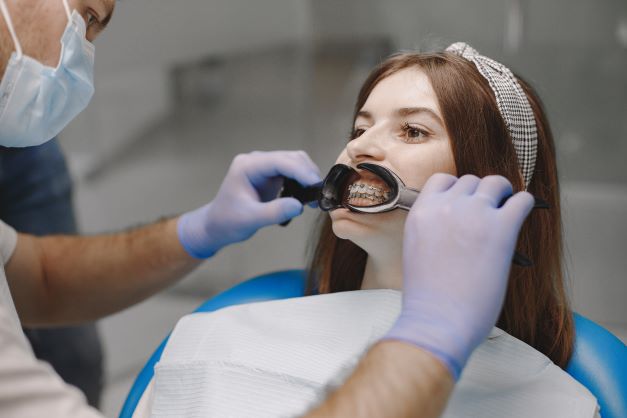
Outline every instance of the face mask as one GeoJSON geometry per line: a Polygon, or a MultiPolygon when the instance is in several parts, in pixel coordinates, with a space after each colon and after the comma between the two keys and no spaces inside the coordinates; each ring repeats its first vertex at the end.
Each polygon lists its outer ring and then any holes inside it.
{"type": "Polygon", "coordinates": [[[68,19],[68,23],[61,39],[62,48],[59,63],[56,68],[49,67],[30,57],[23,55],[21,47],[16,35],[4,0],[0,0],[0,7],[16,48],[7,65],[4,76],[0,84],[0,145],[10,147],[23,147],[40,145],[54,137],[87,106],[94,92],[93,78],[94,58],[94,47],[86,38],[86,23],[76,10],[70,12],[67,0],[63,0],[68,19]]]}

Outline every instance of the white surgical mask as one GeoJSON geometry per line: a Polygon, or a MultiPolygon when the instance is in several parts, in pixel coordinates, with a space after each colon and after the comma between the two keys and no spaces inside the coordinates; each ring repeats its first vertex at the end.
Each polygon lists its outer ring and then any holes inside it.
{"type": "Polygon", "coordinates": [[[34,59],[23,54],[4,0],[0,0],[0,8],[12,37],[16,51],[12,53],[0,85],[0,145],[10,147],[23,147],[40,145],[53,138],[86,107],[94,93],[93,77],[94,61],[94,46],[86,38],[86,23],[76,10],[71,13],[67,0],[62,0],[69,20],[61,39],[62,46],[59,63],[56,68],[49,67],[34,59]]]}

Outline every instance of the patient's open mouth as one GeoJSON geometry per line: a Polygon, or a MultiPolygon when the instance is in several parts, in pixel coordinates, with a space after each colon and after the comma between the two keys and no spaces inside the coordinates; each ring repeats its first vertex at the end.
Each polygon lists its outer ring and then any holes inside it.
{"type": "Polygon", "coordinates": [[[389,200],[389,188],[383,182],[375,182],[360,180],[348,185],[347,194],[347,203],[354,206],[372,206],[384,203],[389,200]]]}

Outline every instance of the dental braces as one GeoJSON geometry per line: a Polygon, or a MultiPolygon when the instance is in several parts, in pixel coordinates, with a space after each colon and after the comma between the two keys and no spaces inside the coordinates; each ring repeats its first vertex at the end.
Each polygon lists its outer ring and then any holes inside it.
{"type": "Polygon", "coordinates": [[[389,198],[389,192],[381,188],[361,183],[351,184],[348,188],[348,199],[358,198],[362,198],[370,200],[374,202],[381,203],[387,201],[389,198]]]}

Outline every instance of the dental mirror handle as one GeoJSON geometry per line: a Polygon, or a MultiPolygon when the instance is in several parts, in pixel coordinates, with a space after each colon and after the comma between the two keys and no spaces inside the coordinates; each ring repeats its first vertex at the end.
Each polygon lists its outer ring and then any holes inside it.
{"type": "Polygon", "coordinates": [[[401,209],[409,211],[417,199],[419,195],[419,191],[413,189],[407,188],[402,188],[399,192],[398,200],[396,206],[401,209]]]}

